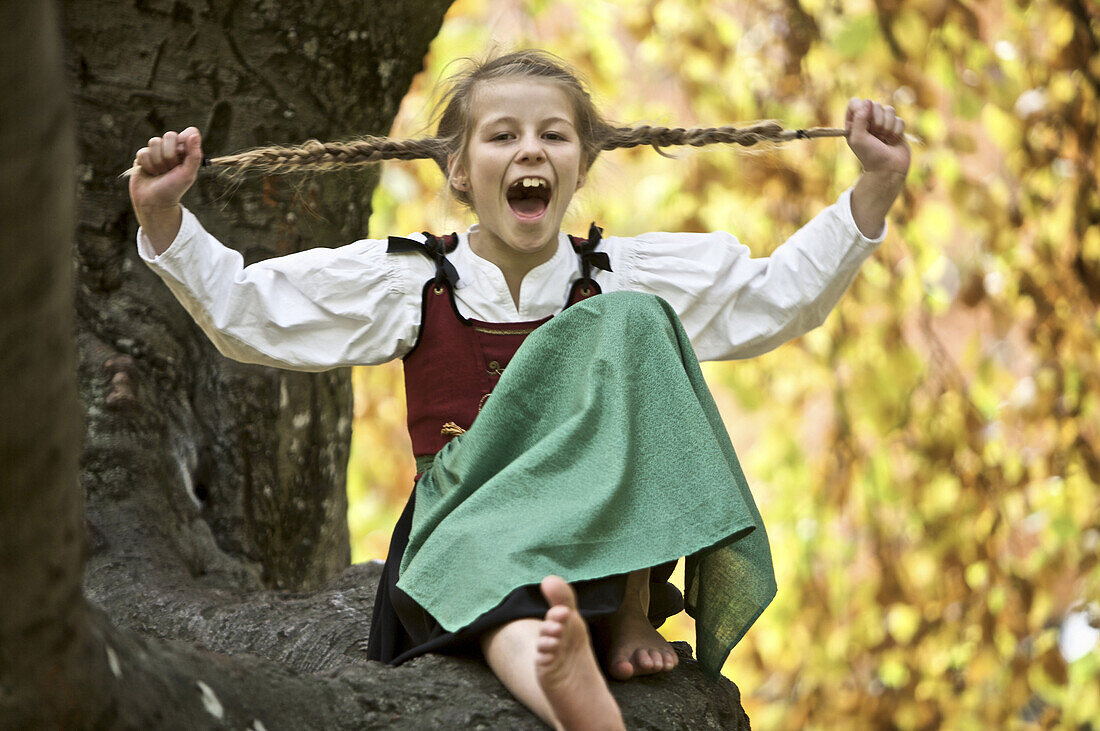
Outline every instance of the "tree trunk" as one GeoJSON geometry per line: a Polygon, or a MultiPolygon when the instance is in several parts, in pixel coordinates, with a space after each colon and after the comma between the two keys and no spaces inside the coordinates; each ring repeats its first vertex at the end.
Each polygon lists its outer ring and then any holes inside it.
{"type": "MultiPolygon", "coordinates": [[[[71,339],[72,307],[69,249],[75,188],[70,174],[73,166],[72,121],[62,74],[52,6],[44,3],[3,3],[0,7],[0,25],[7,37],[0,45],[0,218],[0,362],[5,377],[0,393],[0,589],[5,596],[0,616],[0,720],[6,706],[26,717],[42,698],[60,698],[60,681],[80,666],[88,640],[87,617],[79,592],[82,557],[81,507],[76,479],[79,448],[79,408],[73,374],[74,350],[71,339]]],[[[64,719],[70,709],[57,707],[57,716],[64,719]]]]}
{"type": "MultiPolygon", "coordinates": [[[[197,122],[210,155],[264,143],[385,133],[451,0],[394,3],[377,0],[135,0],[129,3],[68,0],[60,4],[80,163],[74,170],[71,119],[51,2],[0,4],[0,70],[4,103],[0,116],[0,217],[0,353],[6,378],[0,397],[0,463],[6,482],[0,498],[0,728],[309,728],[540,727],[479,662],[429,656],[392,670],[364,658],[378,567],[349,564],[344,475],[350,428],[351,391],[347,371],[301,374],[233,363],[220,356],[135,252],[135,226],[120,173],[149,136],[197,122]],[[74,181],[79,181],[75,252],[69,246],[74,217],[74,181]]],[[[246,181],[230,193],[223,182],[203,177],[186,202],[210,228],[253,260],[313,246],[350,241],[365,234],[374,172],[301,180],[246,181]]],[[[642,728],[729,728],[747,724],[733,684],[713,684],[688,660],[668,676],[615,685],[630,724],[642,728]]]]}
{"type": "MultiPolygon", "coordinates": [[[[205,153],[215,155],[261,144],[386,133],[450,0],[407,2],[296,0],[292,2],[150,0],[132,3],[70,0],[63,4],[69,68],[75,86],[82,184],[77,245],[81,396],[88,409],[88,439],[83,460],[91,526],[114,540],[98,546],[88,573],[96,587],[129,582],[128,576],[111,572],[113,551],[151,556],[160,570],[173,563],[210,586],[310,590],[321,585],[349,564],[344,474],[351,423],[351,390],[347,369],[307,375],[232,363],[220,356],[136,256],[132,243],[136,227],[119,173],[149,137],[193,123],[203,131],[205,153]],[[154,501],[156,515],[173,515],[155,527],[121,517],[117,511],[148,510],[154,501]]],[[[218,236],[240,250],[249,262],[314,246],[346,243],[365,235],[376,168],[309,179],[246,181],[234,190],[214,175],[204,175],[186,202],[218,236]]]]}

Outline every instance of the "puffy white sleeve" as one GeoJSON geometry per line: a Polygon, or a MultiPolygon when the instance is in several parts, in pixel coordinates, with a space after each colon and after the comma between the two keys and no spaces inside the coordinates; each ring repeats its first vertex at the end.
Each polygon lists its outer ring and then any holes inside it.
{"type": "Polygon", "coordinates": [[[157,257],[143,231],[138,230],[138,253],[161,278],[222,354],[235,360],[303,371],[319,371],[347,365],[382,363],[402,356],[414,346],[420,324],[421,286],[434,271],[426,258],[413,254],[386,254],[386,240],[362,240],[336,249],[318,248],[262,261],[244,268],[241,254],[220,244],[185,208],[180,232],[167,250],[157,257]]]}
{"type": "Polygon", "coordinates": [[[616,269],[614,288],[648,292],[664,297],[678,313],[700,360],[740,359],[759,355],[820,325],[852,281],[860,265],[885,237],[885,229],[876,240],[862,236],[852,216],[849,189],[767,257],[757,258],[731,234],[652,233],[629,239],[610,239],[608,249],[616,269]]]}

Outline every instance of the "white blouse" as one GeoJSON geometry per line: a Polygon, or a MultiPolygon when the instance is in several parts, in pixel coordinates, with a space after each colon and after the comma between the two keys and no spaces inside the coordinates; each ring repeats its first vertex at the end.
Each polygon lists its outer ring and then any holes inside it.
{"type": "MultiPolygon", "coordinates": [[[[297,370],[318,371],[346,365],[377,364],[404,356],[418,340],[423,284],[434,275],[435,264],[418,252],[386,254],[387,240],[361,240],[339,248],[316,248],[244,266],[241,254],[220,244],[186,209],[180,231],[168,249],[157,257],[142,230],[137,237],[139,255],[153,268],[224,355],[237,360],[297,370]]],[[[700,360],[745,358],[761,354],[821,324],[849,285],[859,267],[886,235],[871,240],[861,234],[852,217],[849,189],[766,258],[752,258],[750,250],[729,233],[655,233],[602,239],[597,250],[608,253],[613,271],[591,270],[603,292],[626,290],[657,294],[669,302],[681,319],[700,360]]],[[[550,260],[532,269],[523,280],[517,309],[500,269],[469,249],[469,232],[460,234],[456,250],[447,256],[461,276],[454,295],[462,316],[489,322],[535,321],[562,311],[572,283],[580,276],[580,262],[565,234],[559,234],[558,249],[550,260]]],[[[423,241],[421,233],[407,238],[423,241]]]]}

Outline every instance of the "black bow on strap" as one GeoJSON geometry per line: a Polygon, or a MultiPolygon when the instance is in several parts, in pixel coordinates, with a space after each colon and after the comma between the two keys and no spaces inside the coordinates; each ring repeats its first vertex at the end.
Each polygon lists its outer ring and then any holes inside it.
{"type": "MultiPolygon", "coordinates": [[[[459,274],[453,265],[446,257],[447,247],[444,239],[425,232],[426,239],[423,243],[415,240],[396,236],[388,236],[388,242],[387,253],[417,252],[429,258],[436,266],[435,280],[446,280],[452,288],[456,286],[459,280],[459,274]]],[[[455,241],[455,233],[450,236],[455,241]]]]}
{"type": "Polygon", "coordinates": [[[582,276],[589,280],[592,267],[608,272],[612,271],[608,254],[604,252],[598,252],[594,250],[601,240],[602,229],[593,222],[590,226],[587,241],[575,240],[576,249],[580,256],[582,263],[582,276]]]}

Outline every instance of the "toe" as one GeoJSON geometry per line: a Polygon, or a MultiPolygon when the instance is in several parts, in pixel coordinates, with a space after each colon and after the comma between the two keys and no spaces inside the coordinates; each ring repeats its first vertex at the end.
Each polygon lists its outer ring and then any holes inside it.
{"type": "Polygon", "coordinates": [[[556,637],[546,636],[540,636],[537,641],[536,646],[537,650],[541,653],[552,653],[556,651],[560,645],[560,639],[556,637]]]}
{"type": "Polygon", "coordinates": [[[630,661],[624,660],[620,660],[612,663],[609,671],[609,675],[618,680],[627,680],[634,676],[634,666],[630,661]]]}
{"type": "Polygon", "coordinates": [[[571,586],[560,577],[552,575],[546,577],[541,583],[540,587],[544,597],[551,606],[564,606],[572,609],[576,609],[576,598],[571,586]]]}
{"type": "Polygon", "coordinates": [[[563,636],[565,630],[564,625],[556,622],[546,621],[539,627],[539,637],[546,637],[559,638],[563,636]]]}
{"type": "Polygon", "coordinates": [[[567,623],[571,612],[567,607],[558,605],[553,607],[545,614],[545,624],[557,626],[559,629],[567,623]]]}

